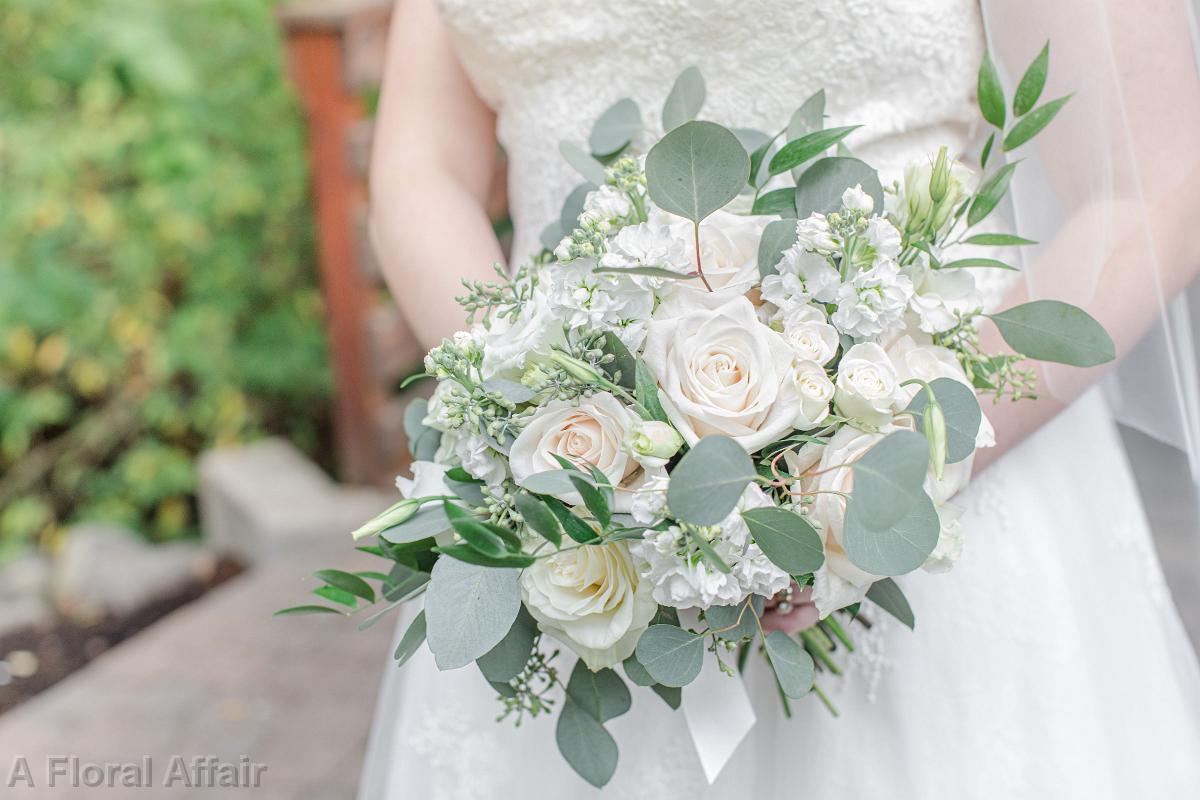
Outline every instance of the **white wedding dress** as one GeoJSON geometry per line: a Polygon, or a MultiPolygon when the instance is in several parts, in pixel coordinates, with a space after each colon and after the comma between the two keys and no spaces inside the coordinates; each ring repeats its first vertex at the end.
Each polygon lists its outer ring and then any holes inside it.
{"type": "MultiPolygon", "coordinates": [[[[360,793],[364,800],[508,798],[829,798],[919,800],[998,798],[1200,798],[1200,673],[1164,583],[1129,466],[1102,397],[1095,390],[1002,458],[959,497],[967,539],[961,560],[949,575],[914,574],[900,580],[916,612],[915,633],[878,613],[872,630],[856,629],[860,647],[845,678],[820,678],[842,715],[833,719],[814,696],[794,704],[794,719],[783,718],[772,681],[754,657],[748,679],[758,721],[711,787],[705,779],[683,718],[648,690],[634,688],[634,709],[608,725],[621,750],[617,774],[603,794],[591,789],[560,759],[554,739],[554,716],[498,726],[495,694],[474,667],[439,673],[426,649],[401,670],[388,666],[360,793]]],[[[703,116],[727,125],[775,131],[813,90],[826,88],[831,125],[863,123],[850,144],[855,153],[888,174],[945,142],[965,152],[977,142],[974,84],[985,43],[977,0],[765,0],[758,2],[663,0],[442,0],[443,14],[479,94],[498,111],[498,134],[509,160],[509,191],[518,256],[536,251],[539,231],[557,216],[562,198],[580,179],[557,153],[562,139],[584,144],[592,120],[620,96],[633,96],[651,128],[675,75],[695,62],[709,84],[703,116]]]]}

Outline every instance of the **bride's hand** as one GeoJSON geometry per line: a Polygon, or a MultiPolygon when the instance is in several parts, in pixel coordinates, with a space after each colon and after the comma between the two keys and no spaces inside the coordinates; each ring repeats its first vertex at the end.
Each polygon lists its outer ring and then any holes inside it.
{"type": "Polygon", "coordinates": [[[819,614],[816,607],[811,601],[812,586],[800,590],[794,581],[790,587],[791,596],[785,599],[778,595],[770,599],[766,603],[761,621],[763,629],[768,632],[779,631],[792,635],[811,627],[819,621],[819,614]]]}

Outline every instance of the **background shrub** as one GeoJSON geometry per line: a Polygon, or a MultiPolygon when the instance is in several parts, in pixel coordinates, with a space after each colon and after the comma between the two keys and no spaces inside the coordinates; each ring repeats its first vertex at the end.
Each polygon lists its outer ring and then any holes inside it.
{"type": "Polygon", "coordinates": [[[0,560],[38,540],[48,544],[65,523],[86,519],[118,520],[161,540],[185,535],[194,529],[194,458],[204,447],[282,432],[311,452],[322,448],[329,378],[319,295],[315,283],[302,131],[296,102],[284,81],[279,35],[266,0],[0,0],[0,62],[6,65],[0,84],[0,560]]]}

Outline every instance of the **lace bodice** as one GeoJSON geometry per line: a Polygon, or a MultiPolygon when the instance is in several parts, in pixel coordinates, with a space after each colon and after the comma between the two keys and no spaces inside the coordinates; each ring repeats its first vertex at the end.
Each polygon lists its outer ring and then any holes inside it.
{"type": "Polygon", "coordinates": [[[514,253],[518,258],[537,249],[538,234],[559,212],[564,196],[581,178],[559,156],[558,145],[563,139],[584,145],[593,120],[618,98],[630,96],[639,104],[646,129],[659,134],[661,105],[679,71],[693,63],[702,70],[709,88],[702,116],[726,125],[775,132],[785,125],[792,111],[817,89],[826,89],[828,125],[864,124],[847,142],[853,151],[886,174],[945,143],[964,150],[979,114],[974,105],[975,74],[985,46],[977,0],[768,0],[642,0],[624,3],[608,0],[438,0],[462,61],[480,96],[498,112],[498,137],[509,158],[509,198],[516,234],[514,253]]]}

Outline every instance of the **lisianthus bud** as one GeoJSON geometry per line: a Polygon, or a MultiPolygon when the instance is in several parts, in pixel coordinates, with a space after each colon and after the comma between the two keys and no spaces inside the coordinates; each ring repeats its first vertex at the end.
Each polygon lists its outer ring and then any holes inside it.
{"type": "Polygon", "coordinates": [[[947,159],[947,148],[943,145],[938,152],[929,181],[929,193],[934,204],[940,203],[946,195],[949,185],[949,165],[947,159]]]}
{"type": "Polygon", "coordinates": [[[559,366],[572,377],[582,382],[604,386],[609,385],[610,381],[593,366],[583,361],[556,350],[550,356],[551,361],[559,366]]]}
{"type": "Polygon", "coordinates": [[[352,532],[352,538],[357,541],[401,524],[412,518],[419,509],[421,504],[419,499],[412,498],[402,500],[352,532]]]}
{"type": "Polygon", "coordinates": [[[931,401],[926,406],[923,416],[923,428],[929,444],[931,461],[937,479],[942,480],[947,456],[947,438],[945,418],[940,405],[935,401],[931,401]]]}
{"type": "Polygon", "coordinates": [[[684,441],[681,435],[668,423],[653,420],[649,421],[639,421],[633,425],[627,436],[628,448],[636,455],[665,460],[669,459],[678,452],[684,441]]]}

